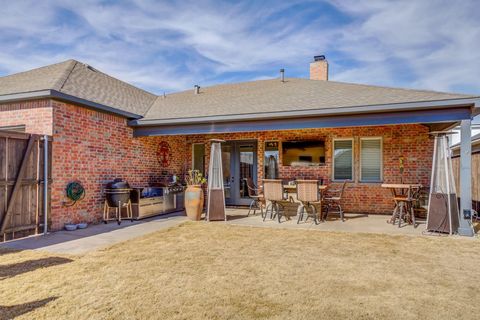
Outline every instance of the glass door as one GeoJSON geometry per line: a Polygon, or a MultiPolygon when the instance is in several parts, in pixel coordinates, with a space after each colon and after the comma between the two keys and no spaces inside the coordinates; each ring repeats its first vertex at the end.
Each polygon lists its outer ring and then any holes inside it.
{"type": "Polygon", "coordinates": [[[224,184],[226,204],[231,205],[249,205],[251,201],[248,195],[248,191],[246,179],[251,179],[256,185],[257,171],[256,141],[232,141],[222,144],[222,159],[224,178],[224,184]]]}

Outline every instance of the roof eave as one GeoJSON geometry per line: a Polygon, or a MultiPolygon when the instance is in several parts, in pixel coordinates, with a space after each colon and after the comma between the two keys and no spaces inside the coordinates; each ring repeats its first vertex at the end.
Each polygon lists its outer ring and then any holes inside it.
{"type": "Polygon", "coordinates": [[[133,119],[139,119],[143,116],[136,114],[121,110],[105,105],[63,93],[56,90],[46,89],[48,90],[42,90],[27,92],[4,95],[0,95],[0,103],[14,102],[37,99],[41,99],[50,98],[57,99],[62,101],[75,103],[83,106],[89,108],[112,114],[118,115],[126,118],[133,119]]]}
{"type": "Polygon", "coordinates": [[[274,119],[294,117],[319,116],[340,115],[345,115],[369,113],[390,112],[417,110],[433,109],[453,107],[461,107],[470,106],[476,109],[480,109],[480,98],[464,98],[443,100],[425,101],[402,103],[398,103],[375,105],[368,105],[337,108],[330,108],[306,110],[301,110],[274,112],[257,113],[247,114],[239,114],[182,118],[160,119],[147,119],[143,118],[130,121],[129,125],[134,127],[153,126],[200,123],[224,122],[248,120],[257,120],[274,119]]]}
{"type": "Polygon", "coordinates": [[[42,90],[26,92],[16,93],[12,94],[0,95],[0,103],[13,102],[24,100],[38,99],[43,98],[49,98],[51,95],[51,90],[49,89],[45,89],[47,90],[42,90]]]}

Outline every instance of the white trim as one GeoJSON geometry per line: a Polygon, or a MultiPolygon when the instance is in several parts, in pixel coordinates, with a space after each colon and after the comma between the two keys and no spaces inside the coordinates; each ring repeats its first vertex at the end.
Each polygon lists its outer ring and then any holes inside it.
{"type": "Polygon", "coordinates": [[[347,179],[347,181],[352,181],[352,183],[355,179],[354,172],[355,174],[355,168],[354,170],[355,164],[355,148],[354,137],[349,137],[351,138],[333,138],[332,141],[332,181],[341,181],[344,179],[335,179],[335,153],[334,155],[335,149],[335,141],[351,141],[352,145],[352,162],[351,179],[347,179]]]}
{"type": "Polygon", "coordinates": [[[383,137],[381,136],[373,136],[369,137],[360,137],[359,142],[359,182],[362,183],[379,183],[383,182],[383,172],[384,168],[383,159],[383,137]],[[362,140],[380,140],[380,180],[374,180],[370,181],[364,180],[362,178],[362,151],[361,153],[362,147],[362,140]]]}

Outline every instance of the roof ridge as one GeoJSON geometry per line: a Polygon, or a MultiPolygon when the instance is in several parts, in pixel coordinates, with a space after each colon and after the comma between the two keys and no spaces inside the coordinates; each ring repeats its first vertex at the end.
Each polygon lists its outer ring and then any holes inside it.
{"type": "Polygon", "coordinates": [[[67,60],[73,65],[70,68],[66,69],[62,75],[55,84],[55,89],[59,91],[61,91],[74,69],[75,67],[79,62],[73,59],[69,59],[71,60],[67,60]]]}
{"type": "Polygon", "coordinates": [[[153,99],[150,105],[142,115],[142,117],[145,117],[151,109],[155,104],[158,98],[159,99],[161,97],[165,97],[165,94],[160,96],[155,94],[155,99],[153,99]]]}
{"type": "MultiPolygon", "coordinates": [[[[460,96],[471,97],[480,97],[480,93],[474,94],[460,93],[440,91],[423,89],[417,89],[401,87],[387,86],[368,84],[348,82],[330,80],[326,81],[314,80],[306,78],[296,77],[289,77],[284,79],[287,83],[289,79],[309,82],[312,81],[324,83],[328,85],[330,83],[334,84],[347,85],[355,86],[365,88],[376,88],[383,89],[400,90],[410,92],[419,92],[439,94],[444,94],[460,96]]],[[[265,79],[250,80],[238,82],[229,82],[210,85],[203,87],[203,89],[206,89],[218,87],[240,85],[244,84],[253,83],[272,81],[278,80],[278,78],[271,78],[265,79]]],[[[172,92],[166,95],[172,95],[184,93],[189,91],[189,89],[185,89],[180,91],[172,92]]]]}
{"type": "MultiPolygon", "coordinates": [[[[203,89],[207,89],[217,87],[229,86],[245,84],[250,83],[264,82],[269,81],[278,80],[278,78],[270,78],[268,79],[260,79],[252,80],[237,82],[225,82],[216,84],[208,85],[204,87],[200,87],[203,89]]],[[[194,89],[184,89],[184,90],[167,93],[166,92],[166,96],[184,93],[194,89]]],[[[288,82],[288,79],[293,79],[308,80],[310,79],[299,78],[289,77],[285,77],[285,81],[283,82],[288,82]]],[[[156,97],[160,98],[164,95],[159,95],[156,97]]]]}

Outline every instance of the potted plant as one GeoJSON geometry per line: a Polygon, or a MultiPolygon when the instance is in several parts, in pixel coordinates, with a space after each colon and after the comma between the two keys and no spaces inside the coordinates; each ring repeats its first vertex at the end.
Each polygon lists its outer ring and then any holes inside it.
{"type": "Polygon", "coordinates": [[[185,191],[185,208],[187,216],[192,220],[197,221],[201,220],[201,215],[203,210],[204,200],[204,193],[202,187],[202,185],[206,183],[206,179],[203,177],[202,173],[198,170],[189,170],[187,176],[186,174],[185,180],[187,187],[185,191]]]}

